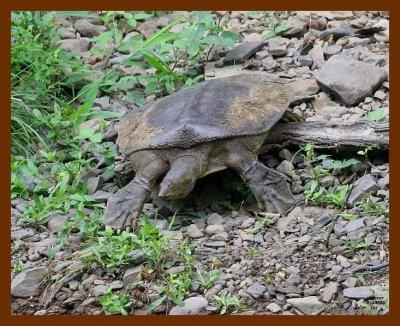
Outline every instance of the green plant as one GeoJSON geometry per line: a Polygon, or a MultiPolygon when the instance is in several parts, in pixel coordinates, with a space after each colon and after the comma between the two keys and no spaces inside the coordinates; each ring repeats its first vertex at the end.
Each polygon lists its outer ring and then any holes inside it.
{"type": "Polygon", "coordinates": [[[357,239],[357,240],[350,241],[350,242],[346,244],[346,248],[351,251],[355,251],[363,249],[367,249],[372,245],[367,244],[361,240],[357,239]]]}
{"type": "Polygon", "coordinates": [[[380,108],[379,108],[369,112],[365,117],[360,118],[361,121],[386,121],[388,118],[388,116],[384,109],[380,108]]]}
{"type": "Polygon", "coordinates": [[[25,264],[21,259],[17,261],[18,262],[14,264],[12,268],[12,272],[15,274],[17,274],[21,272],[25,268],[25,264]]]}
{"type": "Polygon", "coordinates": [[[271,273],[272,272],[267,272],[263,274],[263,280],[266,285],[270,284],[272,281],[273,283],[274,277],[271,273]]]}
{"type": "Polygon", "coordinates": [[[105,311],[109,312],[110,313],[118,313],[123,315],[127,315],[128,313],[126,309],[133,303],[130,300],[129,294],[127,292],[123,291],[119,293],[113,293],[111,288],[106,289],[106,293],[99,298],[99,302],[105,311]]]}
{"type": "Polygon", "coordinates": [[[220,314],[224,314],[238,311],[244,307],[244,304],[241,299],[225,290],[220,293],[221,294],[215,295],[214,296],[214,300],[216,301],[218,310],[220,314]]]}
{"type": "Polygon", "coordinates": [[[388,202],[386,201],[379,202],[373,203],[370,198],[369,196],[366,196],[357,203],[359,206],[363,207],[363,213],[368,216],[377,216],[381,215],[388,216],[389,214],[389,209],[388,202]]]}
{"type": "Polygon", "coordinates": [[[135,234],[123,231],[120,235],[115,235],[112,229],[103,230],[98,232],[97,243],[90,247],[90,251],[91,255],[87,257],[89,263],[95,262],[105,269],[109,269],[128,265],[131,261],[131,257],[129,254],[135,249],[137,249],[137,239],[135,234]]]}
{"type": "Polygon", "coordinates": [[[164,302],[167,301],[167,303],[172,302],[177,305],[182,306],[185,296],[189,293],[189,289],[192,278],[192,270],[188,270],[179,273],[173,274],[169,274],[163,277],[165,284],[157,287],[157,290],[161,296],[161,297],[149,305],[148,310],[153,311],[164,302]]]}
{"type": "Polygon", "coordinates": [[[205,290],[207,290],[213,286],[216,280],[218,280],[221,276],[223,271],[219,270],[215,270],[209,271],[209,272],[203,269],[198,268],[197,267],[195,277],[196,275],[196,280],[200,283],[205,290]]]}
{"type": "Polygon", "coordinates": [[[250,247],[246,247],[245,251],[245,255],[251,258],[259,258],[263,256],[263,250],[261,248],[253,246],[248,246],[250,247]]]}
{"type": "Polygon", "coordinates": [[[40,12],[20,11],[11,13],[11,33],[12,37],[11,56],[11,81],[12,85],[11,98],[11,110],[12,144],[13,148],[26,156],[29,152],[33,152],[32,146],[39,144],[48,148],[46,130],[48,126],[43,123],[43,118],[53,113],[53,107],[56,103],[60,104],[68,96],[69,90],[74,88],[76,81],[88,76],[89,72],[73,54],[62,51],[56,43],[58,37],[53,25],[54,12],[40,12]]]}

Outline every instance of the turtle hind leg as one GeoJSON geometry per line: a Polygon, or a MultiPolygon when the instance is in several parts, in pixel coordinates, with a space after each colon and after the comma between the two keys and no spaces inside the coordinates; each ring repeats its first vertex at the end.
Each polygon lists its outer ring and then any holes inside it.
{"type": "Polygon", "coordinates": [[[257,160],[257,156],[252,153],[242,153],[231,156],[227,163],[232,168],[236,170],[244,181],[250,188],[256,198],[259,208],[268,212],[275,213],[283,213],[292,208],[295,204],[295,200],[284,175],[274,170],[267,167],[257,160]]]}
{"type": "Polygon", "coordinates": [[[117,234],[124,228],[128,230],[136,227],[137,219],[141,212],[145,203],[148,199],[155,184],[158,178],[165,174],[168,169],[168,165],[155,154],[150,151],[144,151],[133,154],[131,158],[133,164],[136,172],[134,179],[124,187],[119,190],[108,199],[107,206],[103,221],[106,227],[110,227],[117,230],[117,234]]]}

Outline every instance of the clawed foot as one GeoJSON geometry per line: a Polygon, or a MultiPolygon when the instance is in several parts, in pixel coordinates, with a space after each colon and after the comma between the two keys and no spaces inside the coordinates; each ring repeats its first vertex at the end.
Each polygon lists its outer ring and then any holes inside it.
{"type": "Polygon", "coordinates": [[[108,199],[106,212],[103,218],[103,222],[107,230],[108,229],[113,229],[117,231],[119,235],[124,228],[128,232],[137,228],[138,221],[138,217],[141,211],[141,205],[133,198],[124,192],[124,187],[108,199]]]}
{"type": "Polygon", "coordinates": [[[253,167],[252,175],[249,181],[253,192],[258,204],[259,208],[268,212],[275,213],[283,213],[292,208],[296,204],[295,199],[290,189],[289,185],[286,181],[286,177],[282,174],[266,167],[260,163],[258,161],[253,167]]]}

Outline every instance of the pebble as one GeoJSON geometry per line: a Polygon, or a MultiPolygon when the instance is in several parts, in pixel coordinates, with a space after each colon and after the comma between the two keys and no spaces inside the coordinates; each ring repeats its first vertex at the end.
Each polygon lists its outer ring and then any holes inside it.
{"type": "Polygon", "coordinates": [[[267,289],[267,287],[259,283],[254,283],[247,288],[247,291],[253,298],[257,299],[263,296],[263,295],[267,289]]]}
{"type": "Polygon", "coordinates": [[[203,237],[203,234],[199,229],[196,224],[192,224],[188,226],[187,230],[187,234],[190,238],[194,238],[194,239],[198,238],[203,237]]]}
{"type": "Polygon", "coordinates": [[[255,219],[250,217],[250,218],[245,219],[242,223],[241,226],[242,229],[245,229],[250,227],[254,225],[255,223],[255,219]]]}
{"type": "Polygon", "coordinates": [[[322,297],[322,301],[327,302],[331,302],[335,294],[337,293],[338,289],[338,283],[334,282],[331,282],[324,288],[322,297]]]}
{"type": "Polygon", "coordinates": [[[38,295],[40,292],[40,286],[43,279],[46,268],[44,267],[35,267],[33,268],[27,269],[21,272],[15,276],[11,283],[11,292],[12,296],[17,297],[23,297],[21,298],[28,297],[38,295]]]}
{"type": "Polygon", "coordinates": [[[266,310],[267,309],[273,313],[277,313],[277,312],[281,311],[282,308],[276,303],[273,302],[266,306],[266,310]]]}
{"type": "Polygon", "coordinates": [[[217,225],[208,225],[205,230],[205,233],[210,236],[215,235],[224,231],[224,227],[221,225],[215,224],[217,225]]]}

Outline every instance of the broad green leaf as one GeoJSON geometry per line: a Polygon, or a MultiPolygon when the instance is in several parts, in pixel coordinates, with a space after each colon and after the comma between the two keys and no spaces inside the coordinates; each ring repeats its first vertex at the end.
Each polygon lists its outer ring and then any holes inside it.
{"type": "Polygon", "coordinates": [[[378,108],[368,113],[367,116],[364,117],[359,120],[368,121],[381,121],[388,117],[384,109],[380,108],[378,108]]]}

